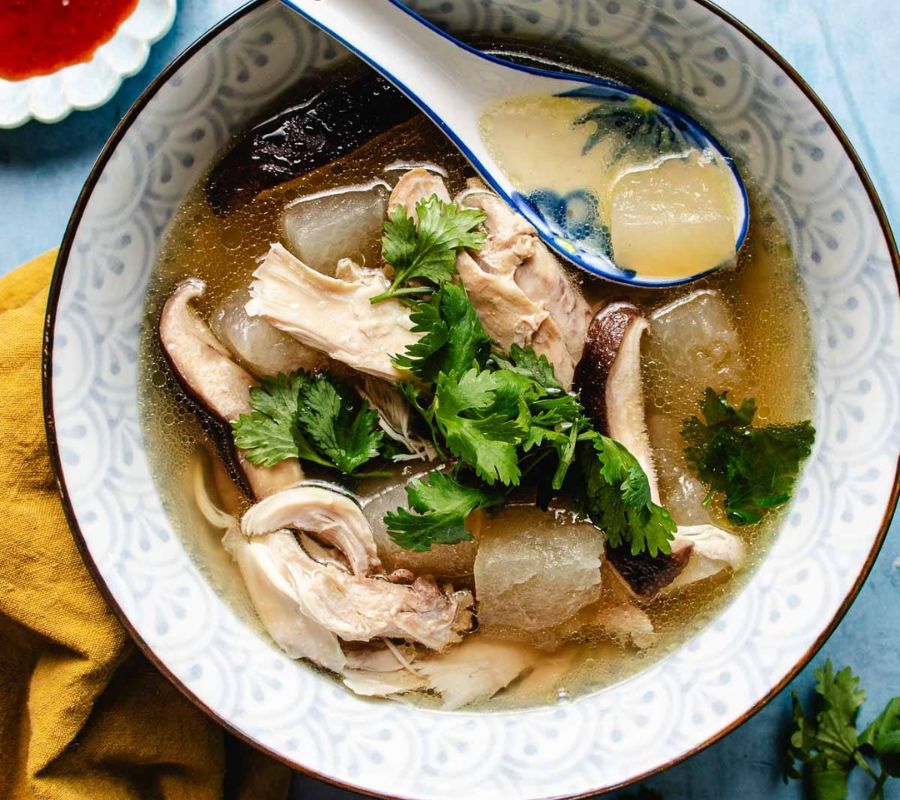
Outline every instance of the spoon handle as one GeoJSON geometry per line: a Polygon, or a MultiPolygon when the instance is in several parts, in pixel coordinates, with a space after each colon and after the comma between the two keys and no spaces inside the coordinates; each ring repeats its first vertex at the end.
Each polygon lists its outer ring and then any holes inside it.
{"type": "MultiPolygon", "coordinates": [[[[351,50],[400,89],[446,132],[451,128],[463,140],[477,139],[477,119],[485,104],[493,99],[510,95],[510,77],[518,78],[515,71],[446,34],[396,0],[282,0],[289,6],[351,50]]],[[[532,76],[523,73],[521,78],[527,80],[532,76]]]]}

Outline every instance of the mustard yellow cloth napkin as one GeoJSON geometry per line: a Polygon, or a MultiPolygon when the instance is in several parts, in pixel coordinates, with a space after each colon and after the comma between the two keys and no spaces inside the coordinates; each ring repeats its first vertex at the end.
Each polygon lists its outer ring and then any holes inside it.
{"type": "Polygon", "coordinates": [[[43,321],[55,251],[42,256],[0,280],[0,538],[0,797],[27,800],[96,800],[244,798],[283,800],[287,795],[290,770],[231,738],[191,704],[137,651],[102,599],[83,563],[63,515],[48,457],[41,406],[41,354],[43,321]]]}

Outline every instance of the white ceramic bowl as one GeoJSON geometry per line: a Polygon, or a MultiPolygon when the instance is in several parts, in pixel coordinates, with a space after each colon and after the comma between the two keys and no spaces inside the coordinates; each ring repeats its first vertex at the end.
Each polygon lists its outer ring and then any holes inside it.
{"type": "Polygon", "coordinates": [[[99,47],[89,61],[68,66],[49,74],[16,81],[0,79],[0,128],[15,128],[33,119],[48,123],[55,123],[65,118],[74,110],[90,110],[103,105],[115,95],[124,79],[137,73],[146,63],[151,45],[168,33],[175,18],[177,0],[139,0],[135,9],[122,23],[110,40],[99,47]]]}
{"type": "Polygon", "coordinates": [[[791,678],[827,637],[858,590],[880,546],[894,505],[900,431],[900,310],[896,272],[899,260],[883,211],[857,157],[823,105],[770,48],[704,0],[417,0],[417,10],[462,35],[471,32],[570,41],[660,82],[721,139],[769,194],[790,235],[803,275],[814,328],[816,445],[778,539],[746,586],[713,623],[674,653],[622,684],[564,704],[512,713],[442,713],[359,699],[289,658],[235,614],[206,581],[167,519],[148,466],[137,408],[136,352],[145,290],[165,228],[182,199],[232,134],[296,78],[347,56],[337,45],[273,2],[251,4],[208,34],[167,69],[127,115],[98,162],[75,209],[54,276],[48,314],[45,398],[48,432],[70,521],[98,583],[139,644],[185,693],[230,729],[295,767],[344,786],[384,795],[421,798],[532,798],[590,793],[626,783],[678,761],[744,721],[791,678]]]}

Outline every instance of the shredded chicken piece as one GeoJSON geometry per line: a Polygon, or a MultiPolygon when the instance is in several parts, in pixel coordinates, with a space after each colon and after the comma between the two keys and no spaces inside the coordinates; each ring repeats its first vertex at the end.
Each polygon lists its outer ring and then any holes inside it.
{"type": "Polygon", "coordinates": [[[429,685],[441,694],[444,709],[451,710],[482,700],[489,699],[533,666],[538,657],[536,653],[526,646],[517,643],[476,637],[469,640],[440,657],[423,661],[418,665],[419,669],[428,679],[429,685]]]}
{"type": "Polygon", "coordinates": [[[470,628],[472,596],[468,591],[454,592],[450,586],[441,588],[431,576],[418,577],[410,585],[393,583],[384,577],[370,576],[370,571],[379,565],[371,529],[356,504],[344,495],[316,486],[304,485],[270,497],[248,510],[241,522],[242,533],[250,539],[286,528],[294,528],[328,541],[343,553],[350,567],[350,572],[331,562],[319,562],[294,538],[294,547],[284,551],[283,566],[295,590],[302,613],[346,641],[369,641],[380,638],[399,638],[417,642],[431,649],[440,650],[460,640],[462,632],[470,628]]]}
{"type": "Polygon", "coordinates": [[[711,577],[726,569],[736,571],[742,567],[746,560],[746,545],[737,535],[708,524],[690,526],[678,526],[672,548],[690,546],[691,554],[687,564],[675,580],[664,589],[663,593],[673,592],[688,585],[711,577]]]}
{"type": "Polygon", "coordinates": [[[252,603],[264,627],[275,642],[292,658],[307,658],[329,669],[340,672],[344,669],[346,661],[338,640],[334,634],[301,613],[296,593],[284,570],[284,556],[297,543],[289,533],[279,531],[249,540],[241,534],[239,522],[235,517],[218,508],[209,495],[202,466],[199,462],[194,467],[193,482],[194,497],[200,512],[212,526],[225,531],[222,541],[224,547],[236,561],[252,603]]]}
{"type": "Polygon", "coordinates": [[[223,545],[236,561],[254,607],[266,629],[278,645],[292,658],[306,658],[337,673],[343,671],[346,661],[337,636],[325,626],[303,613],[298,591],[291,578],[290,569],[293,559],[301,550],[293,535],[283,530],[248,539],[235,527],[228,530],[223,540],[223,545]]]}
{"type": "MultiPolygon", "coordinates": [[[[557,378],[567,389],[571,386],[574,368],[580,355],[591,311],[578,289],[569,280],[562,267],[539,239],[532,225],[479,183],[471,183],[470,188],[457,196],[456,203],[464,207],[483,209],[486,215],[487,241],[475,258],[467,252],[459,253],[456,266],[474,307],[488,334],[506,351],[514,345],[533,346],[537,353],[546,355],[554,366],[557,378]]],[[[447,203],[451,199],[442,178],[419,168],[406,172],[398,182],[389,201],[389,212],[402,204],[412,216],[417,201],[435,194],[447,203]]]]}
{"type": "MultiPolygon", "coordinates": [[[[203,295],[206,287],[202,280],[190,278],[179,284],[166,303],[160,318],[159,333],[162,345],[179,379],[208,412],[227,424],[252,411],[248,390],[257,383],[255,379],[232,359],[226,347],[219,342],[191,305],[193,300],[203,295]]],[[[297,459],[288,459],[271,468],[256,467],[238,452],[239,464],[255,497],[262,498],[303,479],[303,472],[297,459]]]]}
{"type": "Polygon", "coordinates": [[[256,504],[246,512],[241,522],[243,532],[248,537],[286,528],[312,533],[342,552],[347,559],[351,572],[356,575],[365,575],[381,566],[370,526],[358,505],[349,497],[336,491],[313,485],[305,484],[275,494],[256,504]]]}
{"type": "Polygon", "coordinates": [[[395,455],[393,461],[421,460],[430,461],[437,458],[436,451],[431,441],[413,432],[412,427],[413,420],[411,407],[402,394],[390,384],[385,381],[369,376],[363,376],[363,380],[357,388],[358,392],[375,408],[379,416],[379,425],[385,434],[405,447],[408,453],[395,455]]]}
{"type": "MultiPolygon", "coordinates": [[[[548,312],[574,364],[581,358],[585,337],[592,313],[589,305],[578,288],[571,280],[561,264],[539,237],[535,228],[496,194],[487,190],[479,179],[470,179],[466,190],[456,197],[456,201],[461,207],[481,209],[485,214],[488,238],[478,254],[478,260],[486,271],[503,275],[511,275],[517,285],[528,298],[548,312]]],[[[557,332],[547,331],[547,337],[557,332]]]]}
{"type": "MultiPolygon", "coordinates": [[[[515,344],[521,346],[533,345],[537,349],[536,341],[542,328],[549,318],[549,313],[525,295],[510,276],[485,271],[467,251],[458,255],[456,262],[457,270],[473,305],[487,333],[506,352],[515,344]]],[[[541,350],[556,367],[558,359],[568,363],[568,354],[563,346],[553,349],[558,339],[551,336],[541,344],[545,347],[541,350]]]]}
{"type": "Polygon", "coordinates": [[[391,284],[382,270],[359,268],[345,262],[339,266],[338,277],[327,276],[309,267],[286,250],[276,242],[255,271],[251,289],[251,298],[246,307],[249,317],[259,317],[305,344],[361,372],[395,382],[409,376],[392,364],[392,356],[401,353],[419,337],[411,331],[409,310],[393,298],[373,305],[369,300],[388,289],[391,284]]]}
{"type": "Polygon", "coordinates": [[[442,177],[419,166],[403,174],[398,181],[391,193],[388,203],[388,216],[392,215],[395,209],[402,205],[406,210],[409,216],[416,220],[415,206],[421,200],[436,194],[440,200],[449,203],[451,199],[442,177]]]}
{"type": "Polygon", "coordinates": [[[540,656],[526,645],[474,636],[448,652],[415,662],[417,675],[401,669],[377,673],[349,670],[344,673],[344,683],[358,694],[369,696],[387,696],[422,689],[430,689],[441,694],[444,709],[453,710],[492,697],[534,666],[540,656]]]}

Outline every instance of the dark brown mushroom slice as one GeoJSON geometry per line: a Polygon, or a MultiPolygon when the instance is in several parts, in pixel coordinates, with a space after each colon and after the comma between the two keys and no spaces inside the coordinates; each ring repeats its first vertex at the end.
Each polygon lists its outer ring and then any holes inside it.
{"type": "Polygon", "coordinates": [[[205,292],[205,283],[198,279],[190,278],[180,282],[165,304],[161,314],[158,333],[163,350],[180,384],[196,407],[212,418],[212,424],[204,425],[214,436],[219,451],[242,489],[258,500],[302,479],[302,471],[296,459],[289,459],[271,468],[255,467],[234,447],[229,424],[251,410],[248,390],[257,383],[250,374],[235,362],[227,349],[220,343],[190,303],[205,292]]]}
{"type": "Polygon", "coordinates": [[[220,215],[237,206],[250,201],[260,193],[338,159],[381,133],[414,116],[416,108],[401,92],[375,73],[351,64],[333,73],[324,87],[321,76],[298,83],[279,103],[281,111],[257,121],[212,169],[206,187],[207,197],[213,210],[220,215]]]}
{"type": "MultiPolygon", "coordinates": [[[[627,302],[613,302],[599,311],[589,325],[584,351],[575,373],[575,386],[580,392],[581,401],[598,430],[623,444],[637,459],[647,475],[653,501],[659,503],[658,487],[645,415],[640,366],[640,349],[642,336],[648,325],[637,306],[627,302]]],[[[633,595],[649,599],[674,580],[686,566],[693,546],[687,544],[671,554],[661,554],[655,557],[643,554],[634,557],[627,548],[610,549],[607,556],[633,595]]]]}
{"type": "Polygon", "coordinates": [[[645,552],[634,556],[626,546],[607,549],[607,558],[632,594],[640,598],[650,599],[675,580],[687,565],[693,548],[688,544],[667,555],[663,554],[654,557],[645,552]]]}

